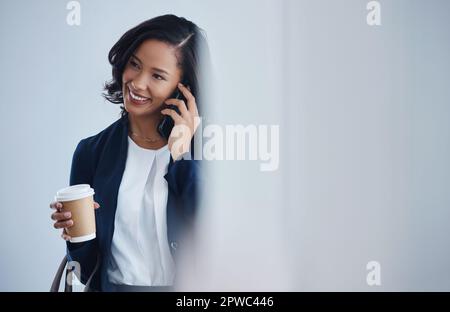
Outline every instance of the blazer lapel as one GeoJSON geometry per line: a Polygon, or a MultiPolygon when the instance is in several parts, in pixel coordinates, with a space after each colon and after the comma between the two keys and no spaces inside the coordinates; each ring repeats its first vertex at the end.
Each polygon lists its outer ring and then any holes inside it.
{"type": "Polygon", "coordinates": [[[117,204],[117,198],[120,185],[125,168],[128,148],[128,118],[125,116],[118,121],[110,136],[106,140],[105,148],[99,160],[96,173],[95,186],[96,194],[101,194],[102,197],[97,199],[101,206],[98,212],[102,217],[102,222],[97,230],[102,232],[99,243],[101,248],[108,252],[110,248],[113,236],[115,215],[117,204]]]}

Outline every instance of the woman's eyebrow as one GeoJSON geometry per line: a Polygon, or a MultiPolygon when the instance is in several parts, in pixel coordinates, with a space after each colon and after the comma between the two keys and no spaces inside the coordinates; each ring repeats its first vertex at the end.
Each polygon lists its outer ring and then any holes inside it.
{"type": "MultiPolygon", "coordinates": [[[[168,75],[170,74],[166,71],[162,69],[154,67],[153,67],[150,69],[157,71],[161,73],[163,73],[167,75],[168,75]]],[[[132,54],[132,57],[136,59],[138,62],[142,64],[142,61],[134,54],[132,54]]]]}
{"type": "Polygon", "coordinates": [[[134,58],[142,64],[142,61],[134,54],[132,54],[133,59],[134,58]]]}
{"type": "Polygon", "coordinates": [[[158,68],[152,67],[152,69],[161,73],[165,73],[163,74],[169,75],[169,73],[163,70],[158,68]]]}

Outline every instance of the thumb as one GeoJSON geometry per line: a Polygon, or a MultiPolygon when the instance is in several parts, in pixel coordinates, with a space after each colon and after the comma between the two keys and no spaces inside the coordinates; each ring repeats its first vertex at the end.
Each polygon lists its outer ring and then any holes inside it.
{"type": "Polygon", "coordinates": [[[100,205],[96,202],[94,200],[94,208],[96,209],[100,208],[100,205]]]}

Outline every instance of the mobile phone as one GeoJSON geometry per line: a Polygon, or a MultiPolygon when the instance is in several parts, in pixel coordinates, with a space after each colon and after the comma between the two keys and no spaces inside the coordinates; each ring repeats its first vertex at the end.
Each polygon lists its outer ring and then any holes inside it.
{"type": "MultiPolygon", "coordinates": [[[[165,115],[164,116],[162,120],[158,125],[157,130],[159,134],[167,140],[168,140],[171,132],[174,126],[174,121],[171,116],[165,115]]],[[[186,100],[182,93],[177,86],[177,87],[174,92],[169,98],[182,99],[186,105],[186,100]]],[[[169,104],[165,104],[167,108],[175,110],[177,113],[181,115],[181,114],[179,110],[175,105],[169,104]]],[[[187,87],[187,85],[183,80],[182,84],[187,87]]]]}

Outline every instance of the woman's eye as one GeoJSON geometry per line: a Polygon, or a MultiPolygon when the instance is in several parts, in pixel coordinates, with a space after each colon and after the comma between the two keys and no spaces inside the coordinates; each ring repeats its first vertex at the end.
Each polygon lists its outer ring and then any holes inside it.
{"type": "Polygon", "coordinates": [[[161,76],[157,74],[152,75],[155,77],[153,78],[156,78],[158,80],[163,80],[165,79],[161,76]]]}
{"type": "Polygon", "coordinates": [[[138,65],[135,61],[131,60],[130,63],[132,66],[132,67],[137,68],[138,68],[138,65]]]}

